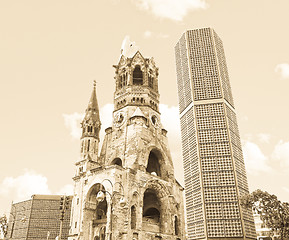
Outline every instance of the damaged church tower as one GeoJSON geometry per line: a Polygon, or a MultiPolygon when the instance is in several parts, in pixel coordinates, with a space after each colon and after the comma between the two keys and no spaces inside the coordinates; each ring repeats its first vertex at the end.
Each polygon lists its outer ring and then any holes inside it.
{"type": "Polygon", "coordinates": [[[167,132],[161,125],[159,109],[158,71],[153,58],[144,58],[135,45],[126,38],[122,47],[119,63],[114,66],[116,87],[114,95],[113,125],[105,130],[105,135],[100,155],[98,156],[100,121],[95,86],[82,124],[81,151],[81,158],[76,164],[76,174],[74,178],[74,196],[72,206],[70,235],[68,240],[115,240],[126,239],[145,240],[154,239],[181,240],[185,239],[184,228],[183,189],[176,180],[174,176],[174,169],[168,145],[167,132]]]}

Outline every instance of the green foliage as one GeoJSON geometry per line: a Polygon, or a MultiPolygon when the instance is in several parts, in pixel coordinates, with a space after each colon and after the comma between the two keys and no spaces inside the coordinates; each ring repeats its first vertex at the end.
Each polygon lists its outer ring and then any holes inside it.
{"type": "Polygon", "coordinates": [[[8,224],[6,215],[2,215],[4,216],[0,217],[0,229],[3,233],[4,237],[6,237],[8,229],[8,224]]]}
{"type": "Polygon", "coordinates": [[[273,231],[279,234],[281,239],[288,238],[289,236],[289,203],[285,202],[283,203],[277,199],[277,197],[265,191],[262,191],[258,189],[250,194],[243,196],[240,200],[242,206],[251,208],[260,215],[261,220],[263,221],[265,225],[273,231]]]}

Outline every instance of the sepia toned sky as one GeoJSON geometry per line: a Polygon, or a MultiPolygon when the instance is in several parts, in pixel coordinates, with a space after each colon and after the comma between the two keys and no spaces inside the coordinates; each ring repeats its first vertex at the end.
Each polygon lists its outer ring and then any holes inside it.
{"type": "Polygon", "coordinates": [[[97,80],[97,96],[101,111],[102,137],[105,128],[110,126],[114,87],[114,70],[112,66],[118,63],[122,41],[127,35],[138,45],[145,57],[153,56],[159,69],[159,87],[161,102],[162,123],[167,130],[177,179],[183,184],[183,180],[174,49],[175,44],[185,30],[212,26],[223,41],[243,147],[250,191],[260,188],[276,195],[282,201],[289,201],[289,62],[289,0],[283,0],[137,0],[51,0],[47,1],[31,0],[2,0],[0,4],[0,149],[1,156],[0,175],[0,214],[9,212],[12,200],[15,202],[28,199],[33,194],[71,194],[75,162],[79,157],[79,124],[89,100],[92,89],[93,80],[97,80]]]}

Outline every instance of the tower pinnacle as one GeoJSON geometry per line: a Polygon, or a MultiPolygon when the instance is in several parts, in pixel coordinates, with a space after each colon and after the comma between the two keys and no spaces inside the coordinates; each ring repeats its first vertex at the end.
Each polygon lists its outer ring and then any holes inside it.
{"type": "Polygon", "coordinates": [[[91,95],[90,100],[87,107],[85,117],[83,121],[86,121],[90,119],[94,121],[92,122],[100,122],[99,114],[99,110],[98,103],[96,95],[96,82],[94,79],[93,86],[93,90],[91,95]]]}
{"type": "Polygon", "coordinates": [[[81,159],[88,158],[88,157],[92,159],[93,161],[97,161],[98,155],[99,134],[101,125],[99,114],[99,110],[98,103],[96,95],[96,82],[94,79],[93,86],[93,90],[86,110],[84,119],[81,123],[82,130],[81,143],[81,159]]]}
{"type": "Polygon", "coordinates": [[[93,90],[89,101],[88,106],[86,110],[85,116],[82,122],[83,133],[82,134],[82,138],[89,135],[90,136],[97,138],[99,138],[99,133],[101,122],[100,123],[99,110],[98,103],[96,95],[96,82],[94,79],[93,86],[93,90]],[[88,129],[85,129],[85,127],[88,127],[88,129]]]}

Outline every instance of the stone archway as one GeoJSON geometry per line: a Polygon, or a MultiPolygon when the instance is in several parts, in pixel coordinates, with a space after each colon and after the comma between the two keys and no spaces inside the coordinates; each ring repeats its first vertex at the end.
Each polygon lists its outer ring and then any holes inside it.
{"type": "Polygon", "coordinates": [[[149,228],[154,230],[155,232],[164,233],[168,232],[168,213],[169,201],[168,197],[170,194],[169,190],[158,180],[152,180],[147,182],[145,186],[145,190],[143,194],[143,229],[149,228]]]}
{"type": "Polygon", "coordinates": [[[168,180],[168,171],[166,161],[163,153],[162,152],[162,151],[155,147],[150,147],[148,152],[146,153],[145,160],[146,171],[151,174],[154,175],[158,176],[165,180],[168,180]]]}
{"type": "Polygon", "coordinates": [[[83,231],[84,239],[92,240],[97,239],[102,239],[104,240],[106,238],[101,238],[101,234],[100,236],[101,231],[100,230],[104,228],[104,232],[105,234],[105,229],[107,222],[107,218],[108,204],[106,198],[101,202],[97,202],[96,198],[99,191],[105,191],[105,189],[103,185],[99,183],[97,183],[92,186],[91,187],[88,192],[85,199],[85,205],[83,211],[83,228],[82,226],[83,231]]]}

